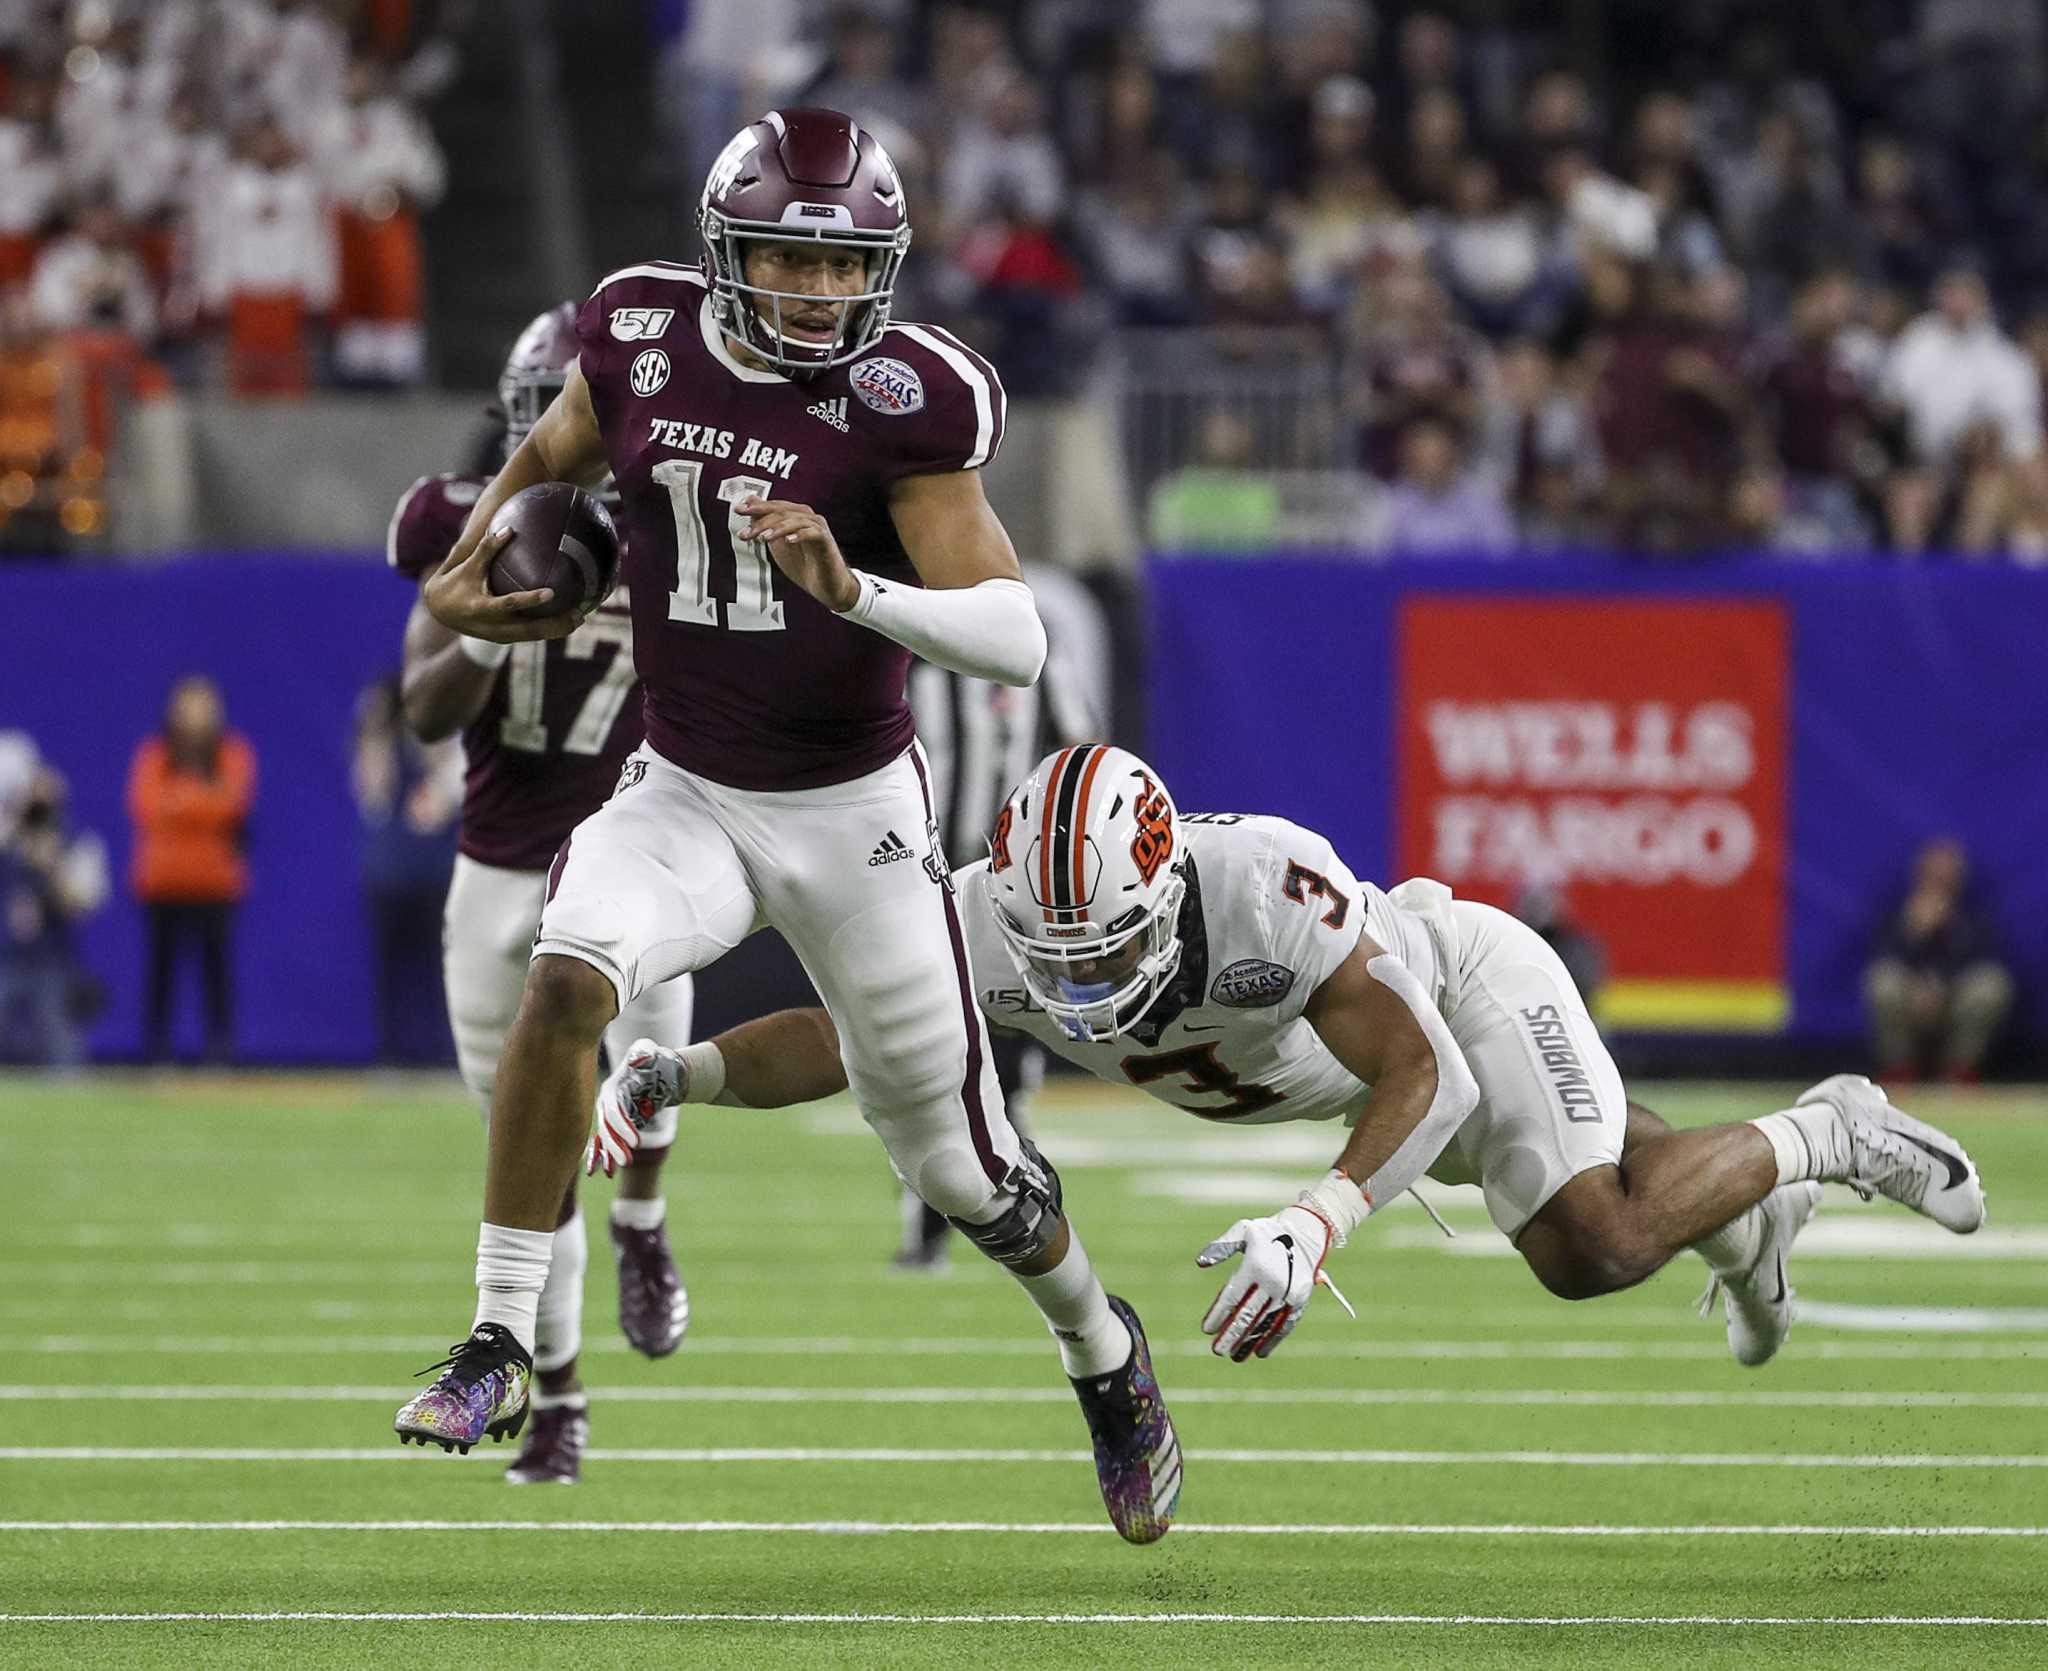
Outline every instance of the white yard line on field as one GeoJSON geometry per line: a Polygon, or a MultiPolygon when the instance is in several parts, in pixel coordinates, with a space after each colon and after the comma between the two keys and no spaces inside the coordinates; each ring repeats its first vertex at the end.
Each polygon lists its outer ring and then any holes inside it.
{"type": "MultiPolygon", "coordinates": [[[[1515,1466],[1878,1469],[2048,1469],[2048,1455],[1945,1453],[1762,1453],[1420,1449],[1203,1448],[1188,1453],[1205,1464],[1408,1466],[1515,1466]]],[[[593,1461],[682,1464],[872,1463],[889,1465],[1085,1463],[1093,1460],[1091,1451],[1063,1448],[697,1447],[593,1449],[585,1453],[593,1461]]],[[[0,1447],[0,1462],[285,1462],[300,1463],[405,1461],[412,1453],[395,1444],[373,1448],[70,1446],[0,1447]]]]}
{"type": "MultiPolygon", "coordinates": [[[[1351,1360],[1588,1361],[1670,1360],[1726,1362],[1728,1349],[1718,1338],[1676,1342],[1569,1339],[1373,1339],[1290,1340],[1285,1350],[1290,1361],[1318,1358],[1351,1360]]],[[[0,1338],[0,1355],[25,1355],[291,1355],[445,1351],[445,1334],[437,1330],[408,1334],[43,1334],[0,1338]]],[[[692,1355],[939,1357],[1045,1356],[1049,1349],[1042,1334],[999,1337],[859,1337],[719,1336],[691,1334],[681,1350],[692,1355]]],[[[1800,1359],[1860,1361],[2048,1359],[2048,1340],[1938,1341],[1814,1341],[1801,1336],[1789,1350],[1800,1359]]],[[[1211,1356],[1205,1339],[1154,1341],[1153,1358],[1211,1356]]],[[[584,1342],[585,1355],[627,1355],[633,1350],[620,1338],[599,1337],[584,1342]]]]}
{"type": "MultiPolygon", "coordinates": [[[[2048,1392],[1901,1391],[1697,1390],[1358,1388],[1181,1388],[1172,1393],[1176,1405],[1357,1406],[1593,1407],[1638,1408],[2048,1409],[2048,1392]]],[[[684,1385],[592,1388],[589,1397],[601,1403],[869,1404],[876,1405],[1068,1404],[1074,1395],[1060,1387],[820,1386],[781,1385],[753,1386],[684,1385]]],[[[385,1402],[396,1396],[394,1387],[369,1385],[228,1385],[0,1384],[0,1402],[158,1401],[173,1402],[385,1402]]]]}
{"type": "MultiPolygon", "coordinates": [[[[0,1533],[476,1533],[521,1532],[649,1535],[778,1534],[831,1537],[878,1537],[908,1535],[1113,1535],[1116,1529],[1105,1521],[1062,1522],[815,1520],[809,1521],[715,1520],[675,1521],[521,1520],[277,1520],[0,1520],[0,1533]]],[[[2048,1538],[2048,1526],[1924,1525],[1708,1524],[1689,1525],[1385,1523],[1207,1523],[1179,1521],[1173,1529],[1178,1536],[1578,1538],[1845,1537],[1888,1539],[2048,1538]]]]}
{"type": "Polygon", "coordinates": [[[1702,1615],[1265,1614],[1243,1613],[966,1613],[951,1614],[815,1613],[495,1612],[450,1610],[427,1612],[254,1612],[0,1613],[0,1624],[245,1623],[430,1623],[725,1624],[897,1626],[1094,1625],[1414,1626],[1419,1627],[1596,1628],[1635,1627],[1680,1628],[1915,1628],[2048,1627],[2048,1617],[1956,1615],[1844,1615],[1822,1616],[1702,1615]]]}

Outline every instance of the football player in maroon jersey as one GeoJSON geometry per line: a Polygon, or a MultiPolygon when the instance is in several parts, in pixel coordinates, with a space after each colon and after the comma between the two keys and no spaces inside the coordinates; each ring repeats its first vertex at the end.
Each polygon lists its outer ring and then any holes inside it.
{"type": "MultiPolygon", "coordinates": [[[[1006,1119],[904,688],[911,653],[966,675],[1022,686],[1038,677],[1046,639],[1008,537],[986,502],[978,473],[1002,440],[1005,395],[990,365],[945,331],[890,320],[891,291],[911,235],[898,174],[875,137],[836,111],[773,111],[738,133],[713,164],[700,205],[704,266],[652,261],[606,277],[576,317],[580,354],[560,394],[479,498],[449,560],[424,587],[425,605],[450,630],[496,644],[543,640],[574,630],[573,617],[534,621],[519,612],[544,598],[489,595],[490,518],[511,494],[542,481],[617,482],[648,735],[607,804],[580,825],[555,858],[524,993],[493,1095],[475,1324],[437,1383],[398,1412],[400,1437],[464,1448],[524,1422],[538,1297],[546,1282],[555,1214],[591,1121],[598,1037],[652,983],[705,966],[761,925],[783,932],[833,1015],[852,1093],[902,1179],[1015,1275],[1046,1318],[1095,1440],[1100,1487],[1119,1532],[1141,1543],[1166,1532],[1179,1494],[1181,1461],[1135,1313],[1104,1291],[1062,1210],[1058,1176],[1006,1119]]],[[[805,1188],[764,1168],[763,1187],[805,1188]]]]}
{"type": "MultiPolygon", "coordinates": [[[[466,770],[458,853],[444,925],[444,981],[462,1077],[488,1114],[499,1058],[517,1009],[552,859],[573,828],[604,802],[643,734],[626,590],[622,587],[568,638],[517,644],[492,643],[454,633],[416,601],[404,640],[403,697],[407,724],[425,741],[460,733],[466,770]]],[[[572,1184],[561,1200],[549,1273],[536,1316],[534,1421],[507,1477],[515,1482],[574,1482],[589,1429],[577,1367],[587,1249],[585,1227],[572,1184]]],[[[658,1131],[651,1163],[625,1169],[609,1219],[618,1270],[621,1326],[633,1347],[654,1358],[675,1350],[687,1325],[688,1302],[667,1244],[659,1173],[675,1128],[658,1131]]],[[[446,559],[489,478],[442,474],[418,480],[397,503],[387,537],[387,560],[407,580],[423,581],[446,559]]],[[[517,448],[560,388],[577,351],[573,302],[535,317],[515,343],[499,381],[509,451],[517,448]]],[[[685,973],[642,992],[606,1033],[613,1062],[639,1032],[629,1021],[640,1012],[690,1028],[692,979],[685,973]]]]}

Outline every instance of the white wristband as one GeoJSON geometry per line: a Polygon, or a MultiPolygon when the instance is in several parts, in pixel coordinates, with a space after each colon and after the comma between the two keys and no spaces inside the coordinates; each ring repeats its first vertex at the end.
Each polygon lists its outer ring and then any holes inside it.
{"type": "Polygon", "coordinates": [[[1334,1246],[1347,1246],[1349,1236],[1369,1214],[1370,1206],[1357,1183],[1340,1168],[1332,1168],[1321,1181],[1298,1197],[1298,1204],[1318,1213],[1330,1224],[1334,1237],[1334,1246]]]}
{"type": "Polygon", "coordinates": [[[508,661],[514,646],[509,643],[498,643],[461,634],[457,641],[462,653],[477,666],[488,669],[499,669],[508,661]]]}
{"type": "Polygon", "coordinates": [[[685,1074],[680,1103],[717,1103],[725,1089],[726,1065],[722,1052],[715,1041],[707,1039],[680,1047],[677,1052],[685,1070],[685,1074]]]}

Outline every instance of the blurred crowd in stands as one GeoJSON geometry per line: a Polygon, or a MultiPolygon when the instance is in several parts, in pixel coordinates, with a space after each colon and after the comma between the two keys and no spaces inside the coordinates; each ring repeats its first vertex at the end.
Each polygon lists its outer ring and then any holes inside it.
{"type": "Polygon", "coordinates": [[[456,74],[446,11],[415,0],[0,0],[0,521],[39,517],[74,538],[93,534],[103,514],[99,490],[117,404],[183,384],[285,396],[325,383],[399,387],[425,375],[419,213],[444,191],[442,156],[418,108],[456,74]]]}
{"type": "MultiPolygon", "coordinates": [[[[1717,0],[1561,5],[1504,0],[1047,0],[1011,5],[755,0],[733,7],[666,1],[654,12],[671,30],[660,93],[684,194],[745,113],[776,100],[841,105],[886,136],[910,180],[919,243],[903,314],[953,316],[982,330],[1015,394],[1063,388],[1114,328],[1218,327],[1218,416],[1231,417],[1232,365],[1291,356],[1339,384],[1339,459],[1385,482],[1363,537],[1408,551],[1534,549],[1617,541],[1650,552],[1741,546],[1804,554],[1877,549],[2048,557],[2048,470],[2041,453],[2042,374],[2048,366],[2048,106],[2044,106],[2044,7],[2020,0],[1840,0],[1797,6],[1717,0]]],[[[1180,465],[1240,477],[1270,463],[1257,430],[1221,421],[1186,424],[1180,465]]],[[[1146,343],[1140,365],[1172,365],[1176,340],[1146,343]]],[[[1256,515],[1240,519],[1244,544],[1269,533],[1256,515]]]]}
{"type": "MultiPolygon", "coordinates": [[[[1354,543],[1412,552],[1541,550],[1618,543],[1641,553],[1894,551],[2048,561],[2048,469],[2040,439],[2048,308],[2048,9],[2030,0],[1665,0],[1015,0],[643,0],[651,53],[656,134],[618,172],[659,171],[686,214],[716,148],[761,107],[801,101],[844,107],[886,138],[908,178],[918,238],[898,314],[954,322],[994,355],[1016,397],[1073,394],[1114,368],[1126,387],[1167,387],[1184,412],[1136,485],[1176,540],[1257,546],[1285,536],[1286,471],[1357,474],[1354,543]],[[1314,405],[1309,425],[1244,409],[1246,374],[1282,370],[1314,405]]],[[[324,384],[404,386],[425,375],[419,214],[444,192],[444,163],[421,109],[456,77],[460,32],[546,19],[565,52],[577,39],[576,7],[478,10],[474,0],[0,0],[0,525],[36,512],[73,537],[96,531],[111,409],[124,396],[181,384],[280,395],[324,384]]]]}

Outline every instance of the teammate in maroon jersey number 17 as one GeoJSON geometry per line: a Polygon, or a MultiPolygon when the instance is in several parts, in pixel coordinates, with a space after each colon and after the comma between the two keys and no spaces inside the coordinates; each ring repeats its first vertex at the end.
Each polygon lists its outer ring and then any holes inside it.
{"type": "MultiPolygon", "coordinates": [[[[519,1003],[553,858],[578,823],[604,802],[644,732],[625,590],[621,587],[567,639],[511,645],[461,637],[416,601],[405,634],[403,697],[407,724],[425,740],[460,733],[466,772],[458,855],[444,914],[444,983],[462,1078],[487,1115],[500,1056],[519,1003]]],[[[515,1483],[574,1483],[589,1423],[578,1370],[587,1243],[573,1184],[564,1197],[536,1322],[534,1417],[507,1477],[515,1483]]],[[[608,1219],[618,1272],[620,1324],[630,1344],[651,1358],[674,1351],[687,1325],[688,1300],[667,1244],[660,1173],[675,1127],[659,1126],[620,1182],[608,1219]]],[[[390,524],[386,557],[400,576],[419,584],[445,560],[489,478],[444,474],[421,478],[401,499],[390,524]]],[[[510,450],[524,440],[576,358],[575,303],[564,303],[536,317],[519,335],[498,382],[510,450]]],[[[693,981],[685,974],[650,987],[607,1029],[607,1057],[617,1067],[634,1038],[663,1020],[688,1032],[693,981]]]]}
{"type": "MultiPolygon", "coordinates": [[[[475,1322],[438,1383],[398,1412],[399,1436],[466,1446],[522,1420],[537,1298],[546,1282],[555,1212],[589,1128],[598,1036],[651,983],[705,966],[762,924],[783,932],[834,1016],[851,1093],[903,1179],[1015,1276],[1046,1319],[1094,1439],[1099,1483],[1114,1525],[1136,1543],[1163,1535],[1177,1503],[1181,1461],[1135,1313],[1105,1293],[1062,1209],[1058,1175],[1007,1121],[904,687],[911,653],[967,675],[1023,687],[1038,678],[1047,642],[1007,535],[985,500],[978,472],[1001,443],[1005,396],[989,363],[944,330],[891,320],[892,286],[911,239],[901,183],[877,138],[837,111],[772,111],[737,134],[712,166],[699,209],[704,265],[645,262],[606,277],[577,315],[579,355],[562,392],[479,498],[453,554],[423,592],[428,609],[450,629],[496,643],[555,637],[569,624],[519,618],[520,599],[488,595],[489,520],[510,495],[545,480],[616,480],[648,734],[611,800],[577,828],[558,860],[493,1101],[475,1322]]],[[[597,1148],[606,1159],[631,1153],[645,1109],[602,1119],[597,1148]]],[[[779,1174],[764,1150],[760,1187],[801,1201],[813,1181],[779,1174]]]]}

